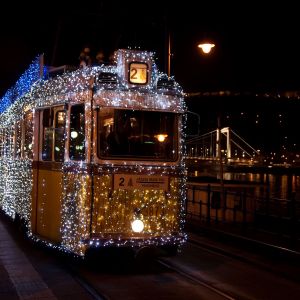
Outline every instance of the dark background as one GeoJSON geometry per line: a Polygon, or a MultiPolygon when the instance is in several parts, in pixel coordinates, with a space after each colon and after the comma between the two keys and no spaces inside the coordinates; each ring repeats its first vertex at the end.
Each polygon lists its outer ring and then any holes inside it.
{"type": "Polygon", "coordinates": [[[284,96],[286,91],[299,91],[300,49],[300,24],[296,2],[285,1],[278,4],[259,1],[211,1],[207,3],[203,1],[157,1],[85,1],[78,3],[67,1],[54,1],[9,3],[1,10],[0,27],[0,36],[1,42],[0,95],[10,88],[38,54],[45,54],[45,64],[54,66],[79,64],[79,55],[84,46],[90,46],[93,58],[99,50],[103,50],[107,59],[112,52],[119,48],[127,48],[151,50],[156,53],[157,62],[159,69],[167,73],[167,57],[168,35],[171,35],[171,73],[183,88],[185,93],[197,92],[230,91],[231,97],[195,97],[187,98],[188,107],[201,115],[201,133],[217,126],[216,115],[222,111],[222,126],[231,126],[255,147],[270,150],[282,149],[282,141],[287,141],[299,150],[298,139],[298,123],[299,102],[298,97],[292,100],[284,96]],[[217,44],[210,56],[203,56],[197,46],[203,39],[209,39],[217,44]],[[257,114],[260,119],[257,126],[257,114]],[[248,92],[252,97],[245,97],[248,92]],[[278,122],[284,117],[284,122],[278,122]]]}
{"type": "Polygon", "coordinates": [[[186,92],[196,91],[229,89],[259,91],[299,89],[300,45],[300,31],[298,11],[295,6],[286,1],[280,4],[267,4],[251,1],[241,3],[226,1],[184,1],[177,3],[170,1],[103,1],[84,1],[78,4],[73,1],[56,1],[9,3],[1,11],[0,28],[1,47],[0,94],[2,95],[16,80],[38,54],[45,53],[46,64],[57,66],[67,64],[78,64],[78,56],[84,46],[90,46],[93,55],[100,49],[104,50],[107,56],[117,48],[140,48],[155,51],[159,67],[166,72],[167,34],[171,33],[172,50],[171,72],[186,92]],[[216,45],[212,54],[204,57],[196,46],[204,38],[212,39],[216,45]]]}

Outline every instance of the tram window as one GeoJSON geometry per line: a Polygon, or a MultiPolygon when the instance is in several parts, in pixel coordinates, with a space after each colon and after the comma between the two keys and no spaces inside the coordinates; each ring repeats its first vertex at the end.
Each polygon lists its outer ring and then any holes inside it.
{"type": "Polygon", "coordinates": [[[69,151],[69,155],[71,160],[84,160],[85,158],[85,122],[84,109],[84,105],[76,105],[71,107],[70,122],[70,132],[69,151]]]}
{"type": "Polygon", "coordinates": [[[104,108],[99,110],[98,119],[98,156],[103,158],[110,157],[124,157],[141,159],[174,161],[177,157],[177,123],[176,114],[168,112],[138,111],[104,108]]]}
{"type": "Polygon", "coordinates": [[[27,158],[32,159],[33,157],[32,147],[33,135],[33,118],[32,113],[28,113],[25,115],[24,122],[24,157],[27,158]]]}
{"type": "Polygon", "coordinates": [[[43,110],[43,136],[42,155],[42,159],[45,161],[50,161],[52,160],[53,140],[53,126],[52,124],[53,120],[52,116],[53,112],[52,109],[48,108],[48,109],[43,110]]]}
{"type": "Polygon", "coordinates": [[[65,111],[57,111],[55,115],[55,138],[54,153],[54,157],[55,161],[63,161],[64,157],[65,141],[64,137],[65,131],[65,119],[66,115],[65,111]]]}
{"type": "Polygon", "coordinates": [[[43,133],[42,156],[43,161],[63,161],[64,157],[65,141],[64,137],[65,129],[65,122],[66,112],[63,110],[59,110],[56,108],[49,108],[43,110],[43,133]]]}

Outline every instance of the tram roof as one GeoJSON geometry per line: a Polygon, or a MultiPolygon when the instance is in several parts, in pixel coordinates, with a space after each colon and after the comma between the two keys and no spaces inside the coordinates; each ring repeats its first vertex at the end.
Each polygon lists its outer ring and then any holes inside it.
{"type": "MultiPolygon", "coordinates": [[[[150,109],[169,109],[173,111],[184,111],[183,92],[181,87],[174,79],[159,71],[155,63],[153,52],[134,50],[120,49],[115,52],[114,61],[110,64],[105,64],[81,68],[68,66],[52,67],[43,65],[43,56],[37,56],[29,67],[22,75],[13,87],[6,92],[4,96],[0,99],[0,114],[6,111],[11,107],[18,106],[18,110],[24,111],[24,107],[36,107],[50,105],[61,102],[66,102],[66,98],[71,98],[76,94],[81,94],[88,90],[92,87],[96,96],[98,97],[105,94],[105,96],[112,95],[116,99],[117,92],[120,96],[119,98],[126,99],[126,105],[128,105],[128,99],[133,98],[135,102],[143,95],[148,99],[144,104],[139,106],[145,108],[156,101],[156,104],[151,106],[150,109]],[[128,82],[128,69],[127,65],[129,61],[136,63],[140,62],[149,65],[149,79],[147,84],[138,85],[128,82]],[[14,103],[20,101],[23,103],[15,106],[14,103]],[[92,78],[95,81],[91,84],[92,78]],[[35,105],[31,105],[32,101],[35,105]]],[[[109,100],[110,105],[117,103],[114,100],[109,100]]]]}

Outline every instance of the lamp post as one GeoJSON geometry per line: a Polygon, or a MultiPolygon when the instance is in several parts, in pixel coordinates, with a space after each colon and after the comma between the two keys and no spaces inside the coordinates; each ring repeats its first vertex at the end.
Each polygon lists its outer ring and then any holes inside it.
{"type": "MultiPolygon", "coordinates": [[[[224,186],[223,173],[224,175],[223,163],[221,145],[221,134],[222,136],[221,127],[221,112],[218,112],[217,121],[217,148],[216,155],[219,162],[219,166],[220,186],[220,200],[222,206],[223,204],[222,214],[222,218],[224,222],[225,219],[225,203],[224,186]]],[[[205,41],[205,42],[198,44],[198,48],[200,48],[203,55],[210,55],[212,50],[215,46],[215,44],[211,42],[205,41]]]]}
{"type": "Polygon", "coordinates": [[[171,54],[172,56],[171,51],[171,36],[169,32],[168,35],[168,68],[167,73],[169,78],[171,75],[171,54]]]}

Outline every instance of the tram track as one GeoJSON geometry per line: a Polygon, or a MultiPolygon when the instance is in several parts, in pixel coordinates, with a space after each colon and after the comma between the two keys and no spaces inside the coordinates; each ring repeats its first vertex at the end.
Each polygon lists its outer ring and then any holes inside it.
{"type": "MultiPolygon", "coordinates": [[[[70,263],[69,267],[75,280],[91,295],[93,299],[106,300],[117,299],[121,298],[125,300],[130,299],[141,299],[141,292],[145,294],[146,299],[152,299],[161,295],[165,295],[169,296],[173,292],[177,293],[177,288],[183,285],[186,292],[187,286],[192,287],[199,292],[209,296],[203,296],[203,299],[225,299],[229,300],[242,299],[254,299],[238,289],[235,289],[235,284],[219,276],[215,277],[208,273],[204,263],[205,261],[203,254],[196,260],[196,256],[186,264],[182,261],[178,255],[173,258],[165,257],[146,259],[144,265],[133,260],[124,264],[120,267],[116,267],[119,263],[114,263],[112,267],[106,262],[96,261],[90,268],[86,263],[75,264],[70,263]],[[153,282],[159,283],[153,289],[153,282]],[[172,288],[166,286],[172,281],[172,288]],[[198,264],[197,268],[194,264],[198,264]]],[[[259,256],[255,254],[247,256],[246,253],[237,248],[235,253],[233,246],[228,246],[221,247],[222,243],[207,243],[201,241],[201,237],[190,237],[187,243],[188,248],[193,248],[196,254],[198,249],[203,253],[205,252],[216,257],[213,261],[222,261],[227,262],[232,266],[236,266],[241,262],[244,266],[248,265],[255,268],[274,273],[278,275],[290,278],[292,276],[285,276],[288,269],[279,271],[282,265],[279,265],[277,269],[264,262],[259,260],[259,256]]],[[[178,297],[173,299],[182,299],[178,297]]]]}
{"type": "Polygon", "coordinates": [[[76,281],[84,290],[88,292],[88,293],[93,299],[98,300],[111,300],[111,298],[107,295],[98,289],[93,285],[91,280],[84,276],[78,267],[76,268],[73,263],[72,265],[69,261],[69,263],[67,263],[67,267],[72,276],[76,281]]]}
{"type": "Polygon", "coordinates": [[[223,243],[222,246],[201,241],[201,239],[193,237],[189,239],[188,243],[205,251],[228,258],[230,258],[256,267],[269,272],[275,273],[284,278],[295,281],[295,282],[299,282],[298,269],[300,262],[300,252],[295,251],[267,243],[247,238],[240,238],[249,243],[249,248],[251,249],[255,248],[264,250],[259,254],[251,252],[244,250],[240,250],[245,247],[239,249],[232,247],[227,247],[223,243]],[[278,262],[274,260],[279,258],[282,261],[294,262],[295,272],[291,272],[292,267],[289,263],[287,270],[282,263],[278,268],[278,262]]]}
{"type": "MultiPolygon", "coordinates": [[[[114,295],[121,292],[124,288],[124,283],[127,287],[128,294],[126,293],[122,294],[122,299],[141,299],[138,293],[130,293],[134,286],[140,284],[141,274],[135,270],[132,274],[132,270],[128,270],[128,273],[123,274],[119,280],[121,284],[115,285],[113,294],[111,290],[107,289],[106,285],[112,285],[112,282],[117,280],[113,278],[119,276],[118,271],[115,273],[114,271],[107,274],[105,270],[100,270],[96,272],[91,271],[84,263],[82,268],[78,265],[77,267],[72,264],[68,264],[68,267],[74,278],[94,299],[101,300],[105,300],[120,299],[114,295]],[[133,277],[129,279],[128,277],[133,277]]],[[[143,268],[145,269],[150,268],[149,274],[147,270],[142,277],[150,276],[146,280],[145,293],[151,289],[153,289],[152,276],[159,279],[163,282],[166,277],[171,278],[177,278],[179,285],[187,283],[190,285],[196,285],[201,291],[208,290],[207,292],[202,292],[205,294],[207,293],[211,296],[206,299],[220,299],[233,300],[240,299],[220,289],[201,278],[190,273],[170,263],[163,258],[159,258],[155,259],[151,259],[151,264],[149,260],[145,260],[145,266],[140,265],[136,268],[140,269],[143,268]],[[159,268],[157,272],[152,270],[153,265],[158,265],[154,269],[159,268]]],[[[157,291],[156,294],[159,295],[161,287],[157,287],[157,291]]]]}
{"type": "Polygon", "coordinates": [[[164,266],[173,271],[179,274],[185,278],[193,282],[206,288],[225,299],[230,300],[235,300],[239,298],[236,298],[232,295],[228,294],[227,292],[217,288],[211,284],[199,277],[193,275],[169,263],[164,260],[160,259],[156,260],[164,266]]]}
{"type": "Polygon", "coordinates": [[[88,281],[83,277],[77,274],[73,274],[73,278],[77,281],[80,286],[90,294],[93,299],[98,300],[111,300],[111,298],[104,294],[105,293],[100,292],[88,281]]]}

